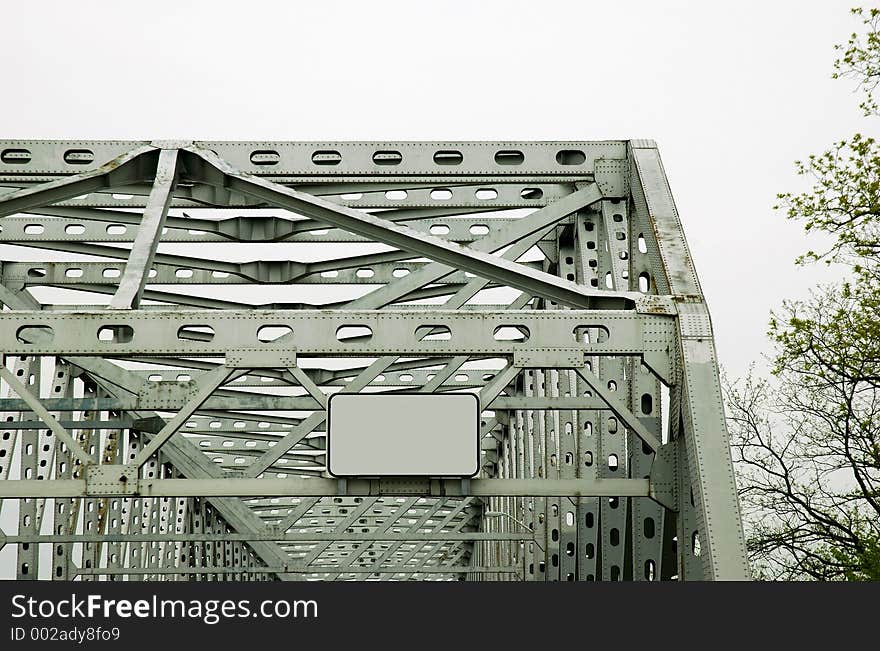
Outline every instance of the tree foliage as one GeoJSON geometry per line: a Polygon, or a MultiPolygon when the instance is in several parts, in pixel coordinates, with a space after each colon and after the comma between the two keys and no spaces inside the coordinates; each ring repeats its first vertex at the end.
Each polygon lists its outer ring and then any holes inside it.
{"type": "MultiPolygon", "coordinates": [[[[809,251],[798,260],[802,264],[818,260],[848,264],[851,272],[841,285],[818,287],[806,301],[788,301],[771,318],[769,335],[776,349],[772,380],[750,377],[727,385],[727,405],[753,570],[759,578],[838,580],[880,580],[880,147],[873,137],[857,134],[832,146],[828,151],[796,163],[796,171],[811,180],[813,188],[800,194],[780,194],[778,208],[809,231],[830,234],[833,243],[826,251],[809,251]]],[[[854,79],[863,98],[861,106],[873,129],[880,114],[875,94],[880,83],[880,9],[852,10],[862,21],[863,33],[854,33],[847,44],[839,46],[834,77],[854,79]]]]}
{"type": "Polygon", "coordinates": [[[833,78],[849,77],[856,80],[858,89],[863,93],[863,100],[860,105],[866,116],[879,115],[875,92],[880,82],[880,9],[874,8],[866,10],[862,8],[855,8],[850,11],[863,20],[863,33],[853,33],[846,45],[836,45],[834,49],[843,54],[835,60],[833,78]]]}

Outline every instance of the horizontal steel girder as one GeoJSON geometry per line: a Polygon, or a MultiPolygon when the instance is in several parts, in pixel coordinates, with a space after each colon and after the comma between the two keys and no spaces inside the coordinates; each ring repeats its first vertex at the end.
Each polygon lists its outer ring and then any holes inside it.
{"type": "Polygon", "coordinates": [[[498,312],[476,312],[465,310],[397,311],[389,312],[343,310],[203,311],[170,310],[166,311],[74,312],[18,311],[0,313],[0,351],[17,354],[104,355],[110,356],[151,355],[218,355],[238,351],[295,352],[299,354],[339,354],[350,356],[373,354],[420,355],[442,354],[509,355],[518,349],[577,351],[590,354],[666,354],[673,344],[675,319],[667,315],[639,314],[632,311],[602,310],[513,310],[498,312]],[[282,345],[259,341],[261,327],[288,326],[293,334],[282,345]],[[575,340],[574,329],[597,328],[608,334],[601,341],[586,343],[575,340]],[[449,340],[426,340],[415,331],[429,326],[449,328],[449,340]],[[104,341],[98,338],[100,330],[120,326],[131,328],[122,341],[104,341]],[[371,336],[340,340],[338,330],[347,326],[370,327],[371,336]],[[186,328],[210,326],[214,334],[210,341],[200,341],[188,336],[186,328]],[[52,339],[29,343],[28,329],[51,330],[52,339]],[[526,328],[528,335],[522,337],[502,328],[526,328]]]}
{"type": "Polygon", "coordinates": [[[375,541],[379,542],[448,541],[505,540],[513,541],[530,540],[534,537],[531,532],[518,533],[498,532],[468,532],[448,531],[426,532],[422,531],[412,532],[373,531],[355,533],[341,532],[272,533],[258,532],[241,534],[237,533],[188,533],[182,534],[172,533],[156,534],[148,532],[133,534],[44,534],[6,535],[0,534],[0,549],[5,544],[51,544],[55,543],[114,542],[231,542],[272,541],[281,543],[290,542],[315,542],[319,541],[352,542],[375,541]]]}
{"type": "MultiPolygon", "coordinates": [[[[647,497],[651,495],[649,479],[583,479],[561,480],[537,479],[487,479],[453,480],[412,478],[399,481],[359,479],[355,480],[320,479],[256,479],[227,477],[211,479],[147,479],[116,481],[114,487],[103,481],[100,486],[92,486],[84,479],[44,481],[36,480],[7,480],[0,483],[0,498],[125,496],[132,497],[178,497],[195,496],[212,497],[235,496],[243,497],[288,496],[377,496],[381,495],[446,496],[570,496],[622,496],[647,497]]],[[[113,466],[103,466],[102,471],[112,472],[113,466]]],[[[127,467],[118,466],[120,477],[127,467]]]]}
{"type": "MultiPolygon", "coordinates": [[[[41,403],[50,411],[92,410],[107,411],[150,409],[157,410],[178,410],[188,401],[183,393],[160,399],[148,396],[140,398],[41,398],[41,403]]],[[[295,411],[321,409],[322,405],[313,398],[306,396],[300,397],[278,396],[241,393],[237,395],[207,398],[198,410],[274,410],[295,411]]],[[[533,409],[538,410],[565,409],[610,409],[605,403],[597,399],[585,397],[552,398],[548,397],[500,396],[481,406],[485,409],[500,410],[533,409]]],[[[31,411],[25,400],[3,397],[0,401],[0,412],[31,411]]],[[[71,426],[76,427],[82,421],[76,421],[71,426]]]]}
{"type": "Polygon", "coordinates": [[[517,574],[522,569],[514,566],[501,566],[493,567],[438,565],[399,565],[383,566],[359,565],[347,566],[326,564],[305,566],[292,563],[287,565],[266,567],[258,566],[216,566],[212,567],[188,566],[145,568],[77,568],[74,573],[84,576],[115,575],[168,575],[191,574],[224,574],[269,573],[281,575],[290,574],[390,574],[422,574],[507,573],[517,574]]]}
{"type": "MultiPolygon", "coordinates": [[[[466,182],[494,178],[508,181],[522,179],[534,182],[589,178],[594,174],[597,159],[625,161],[627,154],[627,142],[623,140],[609,141],[524,142],[454,141],[347,142],[343,141],[311,142],[227,142],[213,141],[179,142],[180,146],[195,145],[213,151],[236,168],[249,174],[269,176],[283,181],[302,180],[337,183],[349,178],[364,179],[400,179],[412,182],[466,182]],[[558,158],[560,152],[581,151],[584,159],[575,164],[558,158]],[[399,154],[399,158],[381,157],[388,152],[399,154]]],[[[7,156],[0,166],[0,181],[40,182],[61,174],[74,174],[94,169],[133,149],[149,145],[149,141],[91,141],[1,140],[0,151],[26,151],[25,157],[15,159],[7,156]],[[73,160],[69,153],[83,150],[91,160],[73,160]]]]}

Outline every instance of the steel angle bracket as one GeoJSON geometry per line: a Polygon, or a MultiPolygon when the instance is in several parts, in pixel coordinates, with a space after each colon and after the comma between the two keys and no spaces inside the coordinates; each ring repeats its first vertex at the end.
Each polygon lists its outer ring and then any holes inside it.
{"type": "Polygon", "coordinates": [[[666,352],[646,351],[642,355],[642,361],[645,366],[655,374],[665,385],[670,386],[675,383],[676,373],[675,374],[676,367],[674,358],[670,351],[666,352]]]}
{"type": "Polygon", "coordinates": [[[226,351],[225,364],[226,368],[291,368],[296,366],[296,348],[273,349],[257,348],[239,348],[226,351]]]}
{"type": "Polygon", "coordinates": [[[138,468],[124,465],[99,465],[93,464],[85,467],[86,496],[135,496],[139,494],[138,468]]]}
{"type": "Polygon", "coordinates": [[[629,193],[629,161],[625,159],[608,159],[600,158],[595,161],[594,168],[594,177],[596,183],[602,191],[603,197],[608,198],[619,198],[626,197],[629,193]]]}
{"type": "Polygon", "coordinates": [[[513,366],[519,368],[538,368],[542,369],[557,368],[567,369],[584,367],[585,363],[585,350],[581,348],[544,348],[518,349],[514,351],[513,366]]]}
{"type": "Polygon", "coordinates": [[[636,312],[640,314],[649,314],[667,316],[675,316],[679,314],[676,297],[668,295],[654,295],[646,294],[636,298],[636,312]]]}
{"type": "Polygon", "coordinates": [[[662,445],[655,453],[649,476],[649,485],[650,497],[659,504],[672,511],[678,512],[678,480],[675,461],[677,452],[675,443],[671,442],[662,445]]]}
{"type": "Polygon", "coordinates": [[[175,410],[179,408],[181,404],[185,404],[191,400],[198,394],[199,388],[198,383],[193,379],[186,381],[154,381],[146,380],[138,393],[138,404],[140,408],[164,410],[170,409],[175,410]]]}

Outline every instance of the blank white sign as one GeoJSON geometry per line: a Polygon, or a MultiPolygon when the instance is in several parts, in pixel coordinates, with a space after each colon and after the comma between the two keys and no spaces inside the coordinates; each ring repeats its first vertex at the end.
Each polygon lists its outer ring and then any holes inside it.
{"type": "Polygon", "coordinates": [[[479,468],[479,401],[475,394],[335,394],[329,399],[328,450],[328,471],[337,476],[474,476],[479,468]]]}

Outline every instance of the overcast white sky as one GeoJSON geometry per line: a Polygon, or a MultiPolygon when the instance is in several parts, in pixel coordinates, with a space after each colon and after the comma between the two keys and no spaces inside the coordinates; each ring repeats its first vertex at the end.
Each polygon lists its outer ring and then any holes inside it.
{"type": "Polygon", "coordinates": [[[313,140],[328,139],[572,139],[654,138],[658,142],[712,313],[722,363],[736,376],[765,350],[768,313],[784,297],[800,296],[819,279],[834,277],[822,268],[795,268],[792,260],[808,246],[799,225],[788,223],[771,209],[776,192],[799,187],[791,162],[869,125],[861,119],[850,83],[830,80],[834,45],[858,26],[841,0],[686,1],[396,2],[202,2],[182,0],[133,3],[80,1],[5,4],[0,30],[3,69],[0,96],[0,138],[313,140]]]}

